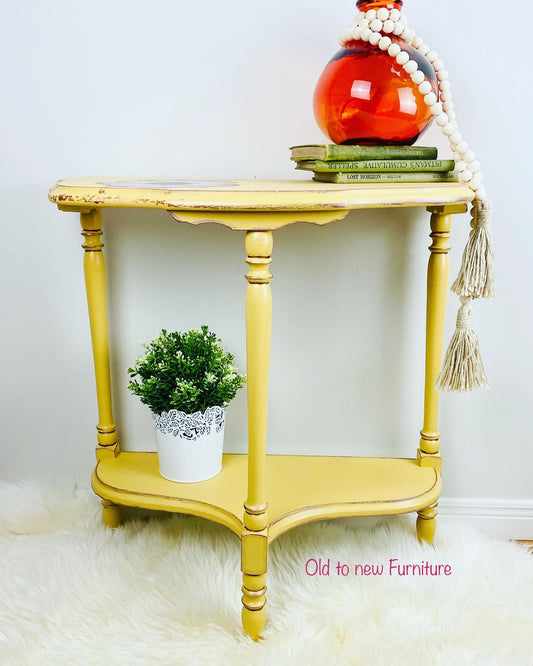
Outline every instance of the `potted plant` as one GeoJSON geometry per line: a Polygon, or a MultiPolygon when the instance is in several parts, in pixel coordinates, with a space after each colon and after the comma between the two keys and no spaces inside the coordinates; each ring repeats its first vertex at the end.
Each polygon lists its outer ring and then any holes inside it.
{"type": "Polygon", "coordinates": [[[129,390],[151,409],[155,426],[160,474],[169,480],[183,482],[201,481],[212,477],[220,472],[222,465],[222,454],[226,407],[246,381],[245,377],[239,374],[232,354],[224,350],[219,339],[205,325],[199,330],[191,330],[183,333],[163,331],[149,343],[144,344],[145,353],[128,371],[131,380],[128,386],[129,390]]]}

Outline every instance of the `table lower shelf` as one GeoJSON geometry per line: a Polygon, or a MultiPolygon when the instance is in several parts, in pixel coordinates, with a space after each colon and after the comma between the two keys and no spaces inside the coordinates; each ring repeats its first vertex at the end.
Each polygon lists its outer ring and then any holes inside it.
{"type": "MultiPolygon", "coordinates": [[[[328,518],[386,515],[412,512],[437,502],[441,487],[440,473],[429,467],[420,467],[414,459],[267,455],[266,467],[268,507],[269,542],[291,528],[305,523],[328,518]]],[[[159,475],[157,454],[149,452],[122,452],[116,457],[103,458],[93,471],[92,486],[97,495],[120,505],[190,514],[206,518],[225,525],[240,537],[243,529],[242,521],[247,487],[247,454],[224,454],[222,471],[215,477],[206,481],[194,483],[179,483],[166,480],[159,475]]]]}

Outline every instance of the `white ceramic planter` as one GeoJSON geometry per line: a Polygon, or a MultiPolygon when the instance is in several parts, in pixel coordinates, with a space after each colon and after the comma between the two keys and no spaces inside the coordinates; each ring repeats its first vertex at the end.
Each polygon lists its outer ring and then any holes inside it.
{"type": "Polygon", "coordinates": [[[175,410],[153,416],[155,425],[160,474],[165,478],[172,481],[187,483],[205,480],[217,475],[221,471],[226,408],[218,407],[210,407],[204,413],[198,412],[191,414],[175,410]]]}

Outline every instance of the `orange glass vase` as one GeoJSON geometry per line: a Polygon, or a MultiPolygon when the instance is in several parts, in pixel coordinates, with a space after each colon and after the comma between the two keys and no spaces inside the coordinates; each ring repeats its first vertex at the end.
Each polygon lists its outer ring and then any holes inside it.
{"type": "MultiPolygon", "coordinates": [[[[335,144],[385,145],[411,145],[432,120],[431,112],[418,88],[409,75],[387,52],[362,40],[346,42],[344,47],[335,54],[320,76],[314,95],[314,110],[316,121],[321,129],[335,144]]],[[[429,61],[420,53],[400,38],[388,35],[417,63],[438,98],[438,87],[435,73],[429,61]]],[[[359,11],[384,8],[402,10],[403,0],[392,2],[384,0],[359,0],[356,4],[359,11]]]]}

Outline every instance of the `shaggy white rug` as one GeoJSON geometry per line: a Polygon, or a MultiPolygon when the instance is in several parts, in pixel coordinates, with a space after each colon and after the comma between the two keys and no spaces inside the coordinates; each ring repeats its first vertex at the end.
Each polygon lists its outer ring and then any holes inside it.
{"type": "Polygon", "coordinates": [[[456,666],[531,666],[533,662],[533,556],[522,547],[476,534],[466,527],[441,521],[435,548],[417,543],[410,517],[393,518],[369,527],[369,523],[323,522],[295,529],[277,540],[270,550],[268,585],[268,619],[263,641],[255,643],[243,634],[240,622],[240,556],[238,540],[225,528],[191,517],[157,515],[148,521],[138,518],[113,531],[101,525],[99,500],[88,490],[26,483],[0,485],[0,664],[4,666],[121,665],[243,665],[456,666]],[[439,576],[422,575],[422,564],[443,565],[439,576]],[[355,574],[355,564],[370,565],[370,575],[355,574]],[[398,576],[401,565],[414,565],[406,576],[398,576]]]}

